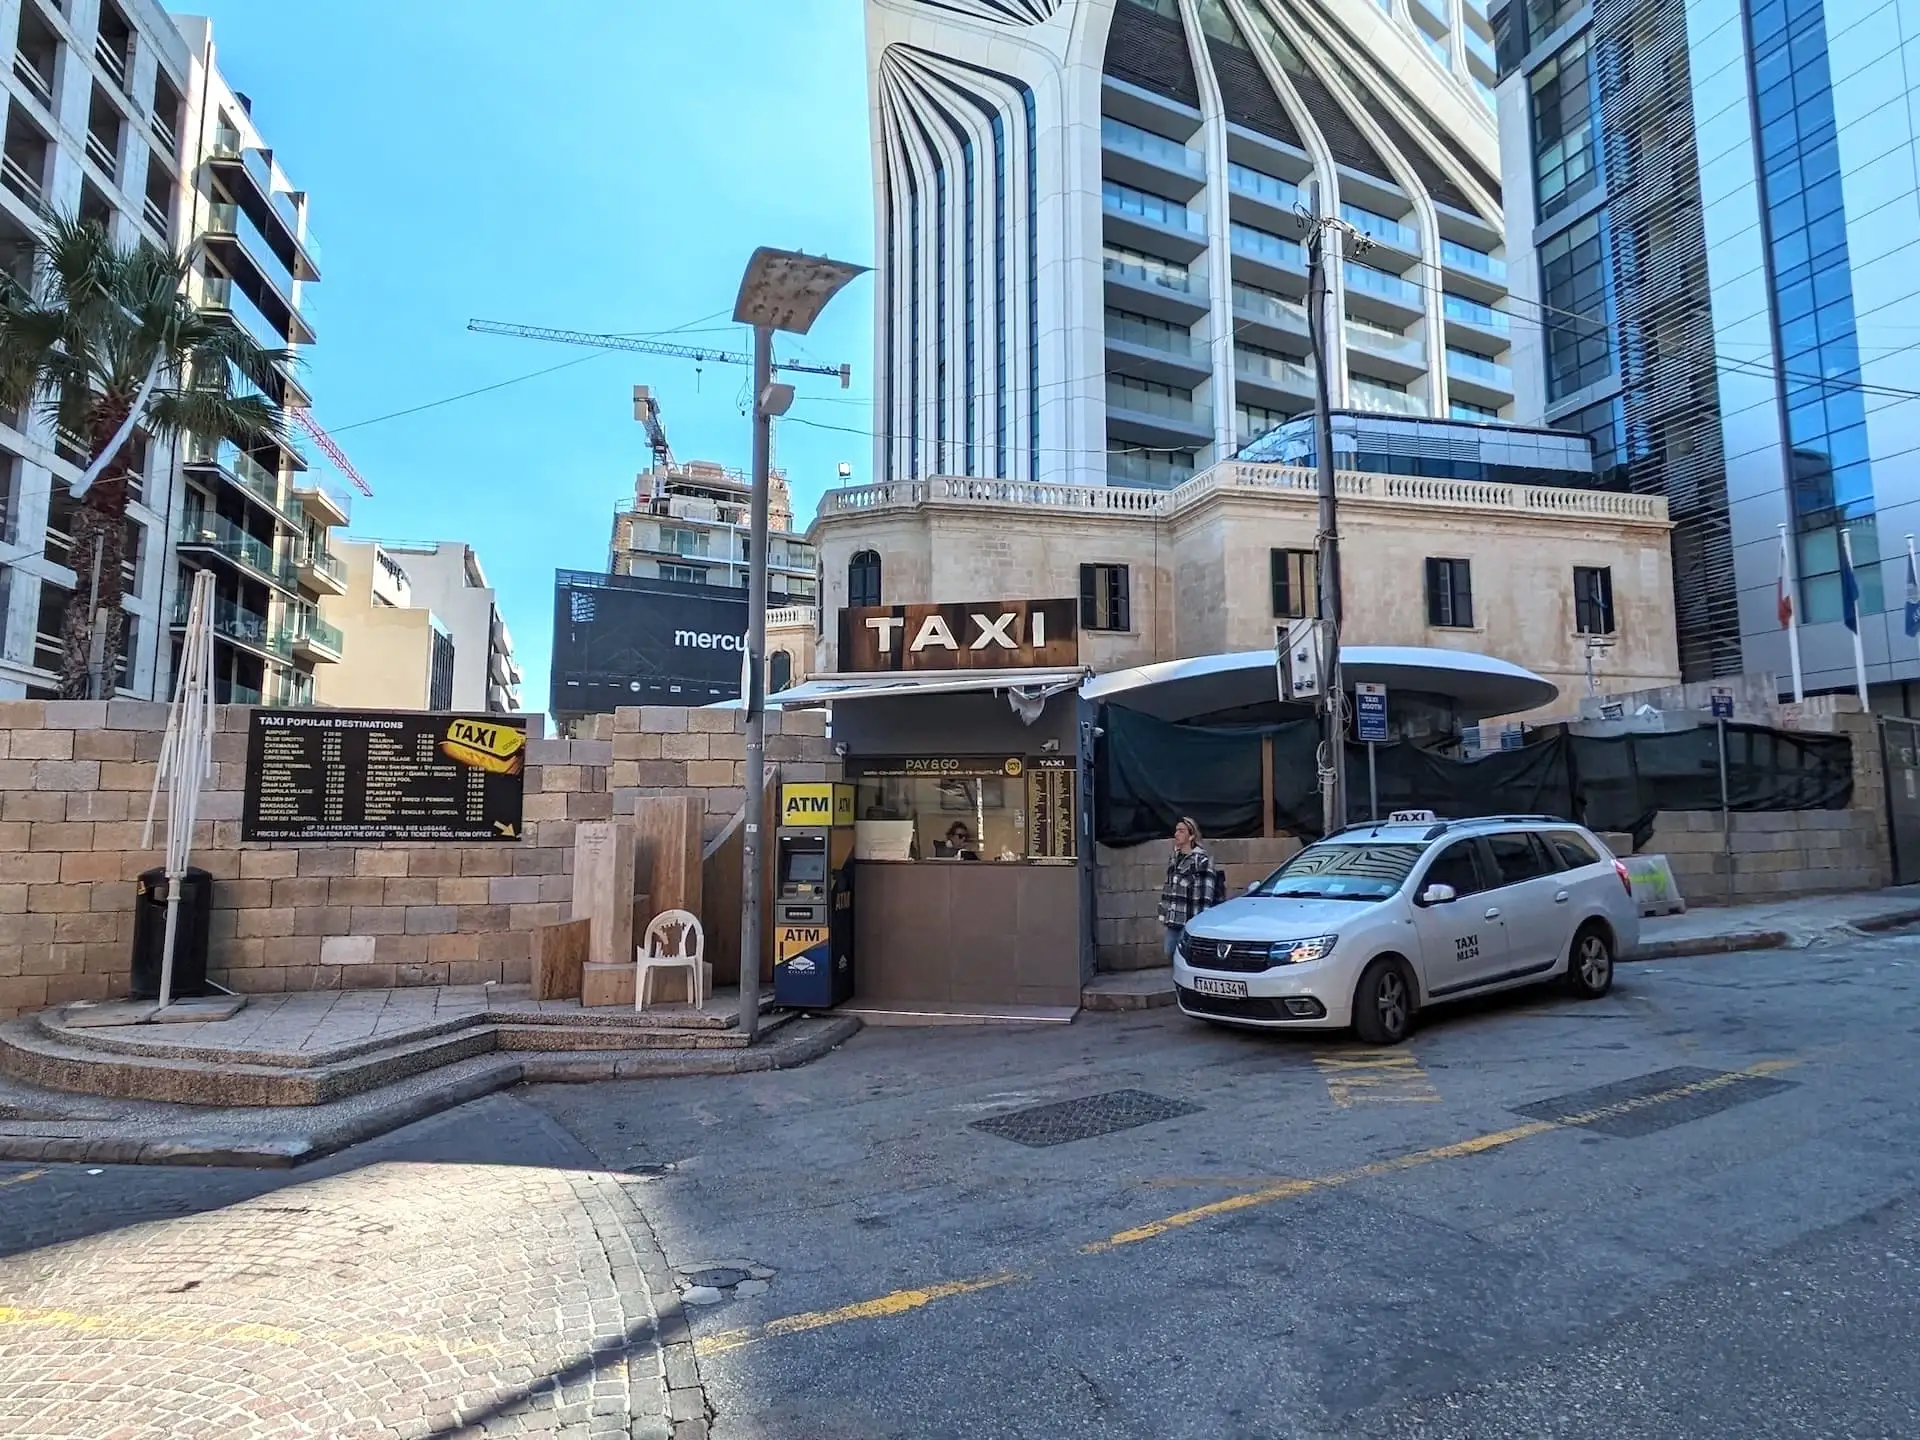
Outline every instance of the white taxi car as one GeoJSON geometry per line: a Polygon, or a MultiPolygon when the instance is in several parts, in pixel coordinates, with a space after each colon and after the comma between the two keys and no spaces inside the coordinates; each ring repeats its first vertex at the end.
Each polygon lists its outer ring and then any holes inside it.
{"type": "Polygon", "coordinates": [[[1424,812],[1398,812],[1387,821],[1348,828],[1308,847],[1248,892],[1195,916],[1178,945],[1174,966],[1177,1002],[1186,1014],[1212,1022],[1260,1028],[1352,1029],[1368,1044],[1394,1044],[1408,1036],[1418,1010],[1430,1004],[1554,979],[1582,998],[1599,998],[1611,987],[1615,960],[1638,946],[1639,916],[1626,869],[1593,833],[1572,822],[1528,815],[1443,822],[1424,812]]]}

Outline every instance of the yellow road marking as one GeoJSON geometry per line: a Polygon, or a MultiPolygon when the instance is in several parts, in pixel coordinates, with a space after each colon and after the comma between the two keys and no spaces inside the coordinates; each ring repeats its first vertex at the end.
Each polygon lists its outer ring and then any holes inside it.
{"type": "Polygon", "coordinates": [[[48,1173],[45,1169],[32,1169],[10,1177],[0,1178],[0,1188],[23,1184],[42,1177],[48,1173]]]}
{"type": "MultiPolygon", "coordinates": [[[[1271,1180],[1251,1190],[1170,1215],[1078,1247],[1077,1254],[1094,1255],[1155,1239],[1212,1218],[1441,1162],[1484,1154],[1553,1131],[1579,1126],[1796,1067],[1799,1057],[1763,1061],[1742,1070],[1609,1105],[1558,1120],[1540,1120],[1316,1177],[1271,1180]]],[[[831,1310],[807,1312],[694,1340],[701,1355],[722,1353],[764,1340],[861,1320],[908,1313],[932,1303],[1032,1278],[1044,1265],[1027,1272],[1009,1272],[915,1289],[905,1289],[831,1310]]],[[[1237,1184],[1231,1177],[1176,1177],[1147,1184],[1237,1184]]]]}
{"type": "Polygon", "coordinates": [[[830,1310],[798,1314],[771,1321],[764,1325],[722,1332],[697,1341],[701,1353],[720,1353],[761,1340],[858,1320],[903,1314],[941,1300],[993,1288],[1031,1277],[1015,1271],[986,1277],[898,1291],[869,1300],[830,1310]]]}
{"type": "Polygon", "coordinates": [[[453,1357],[496,1354],[497,1346],[473,1343],[447,1345],[432,1337],[400,1332],[308,1332],[256,1322],[206,1323],[174,1318],[101,1315],[58,1309],[0,1305],[0,1333],[9,1328],[98,1335],[114,1341],[148,1340],[183,1342],[207,1340],[236,1341],[281,1346],[332,1345],[348,1351],[370,1350],[437,1351],[453,1357]]]}
{"type": "Polygon", "coordinates": [[[1356,1103],[1437,1103],[1441,1098],[1415,1055],[1403,1048],[1317,1052],[1313,1058],[1335,1104],[1344,1108],[1356,1103]]]}

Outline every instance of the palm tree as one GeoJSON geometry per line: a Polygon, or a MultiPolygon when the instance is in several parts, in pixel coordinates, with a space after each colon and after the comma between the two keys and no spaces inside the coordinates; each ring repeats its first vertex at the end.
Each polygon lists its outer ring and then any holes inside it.
{"type": "Polygon", "coordinates": [[[129,482],[135,458],[127,444],[137,427],[165,443],[184,437],[251,445],[286,436],[285,413],[259,394],[235,393],[236,374],[264,393],[280,393],[275,367],[288,362],[288,352],[262,348],[221,313],[200,310],[185,294],[193,253],[171,254],[142,241],[132,248],[118,248],[98,221],[55,216],[32,238],[32,284],[0,278],[0,407],[47,415],[62,438],[86,455],[85,473],[68,487],[76,504],[70,563],[77,580],[63,623],[61,693],[66,698],[92,697],[94,627],[104,626],[103,658],[97,675],[101,693],[110,691],[123,640],[122,575],[129,482]]]}

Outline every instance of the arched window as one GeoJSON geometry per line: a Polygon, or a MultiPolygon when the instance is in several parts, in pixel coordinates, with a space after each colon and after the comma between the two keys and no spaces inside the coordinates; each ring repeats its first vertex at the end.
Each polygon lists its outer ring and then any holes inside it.
{"type": "Polygon", "coordinates": [[[881,558],[875,550],[863,550],[853,555],[848,567],[848,605],[855,608],[881,605],[881,558]]]}
{"type": "Polygon", "coordinates": [[[770,657],[769,693],[776,694],[791,687],[793,664],[791,655],[785,651],[774,651],[770,657]]]}

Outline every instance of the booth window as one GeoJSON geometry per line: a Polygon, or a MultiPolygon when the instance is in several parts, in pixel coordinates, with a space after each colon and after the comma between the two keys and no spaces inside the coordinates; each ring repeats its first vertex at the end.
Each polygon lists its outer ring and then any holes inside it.
{"type": "Polygon", "coordinates": [[[1616,631],[1610,567],[1574,567],[1576,631],[1583,635],[1611,635],[1616,631]]]}
{"type": "Polygon", "coordinates": [[[1113,631],[1124,632],[1131,630],[1129,568],[1123,565],[1083,564],[1080,568],[1080,625],[1083,630],[1113,631]]]}
{"type": "Polygon", "coordinates": [[[877,551],[863,550],[854,554],[849,563],[848,572],[848,605],[853,608],[876,607],[881,604],[881,587],[882,563],[877,551]]]}
{"type": "Polygon", "coordinates": [[[774,651],[770,657],[769,691],[776,694],[789,688],[792,683],[792,657],[787,651],[774,651]]]}
{"type": "Polygon", "coordinates": [[[867,773],[854,776],[857,825],[856,854],[860,859],[1005,863],[1070,860],[1076,858],[1077,773],[1073,765],[1049,766],[990,758],[983,760],[901,761],[901,765],[958,764],[959,769],[940,773],[867,773]]]}
{"type": "Polygon", "coordinates": [[[1279,619],[1319,618],[1317,588],[1317,555],[1311,550],[1273,549],[1270,554],[1273,617],[1279,619]]]}
{"type": "Polygon", "coordinates": [[[1470,563],[1464,559],[1429,557],[1426,561],[1426,589],[1429,626],[1449,628],[1472,628],[1473,622],[1470,563]]]}

